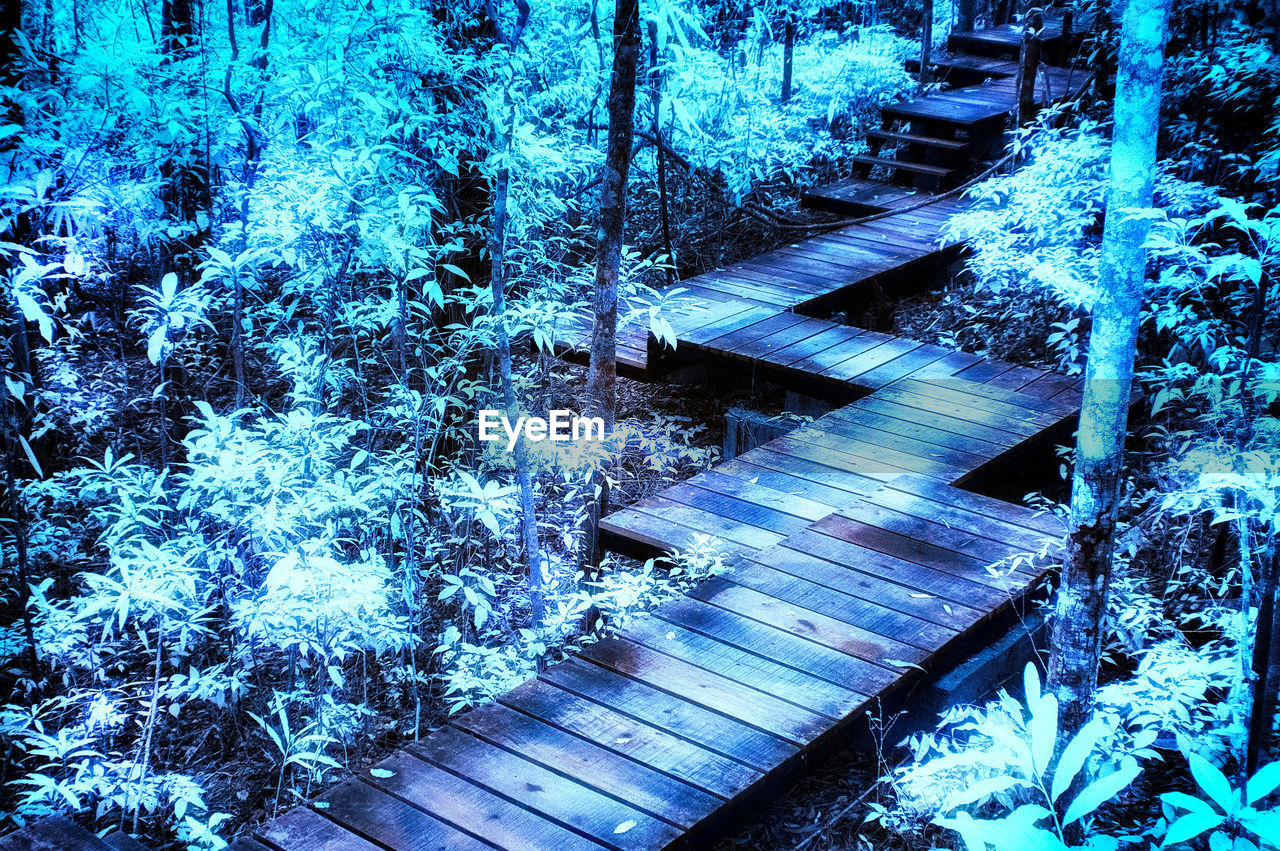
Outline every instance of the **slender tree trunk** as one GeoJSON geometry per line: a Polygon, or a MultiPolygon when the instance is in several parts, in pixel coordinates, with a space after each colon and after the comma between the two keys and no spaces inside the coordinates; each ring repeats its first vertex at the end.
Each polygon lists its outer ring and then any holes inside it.
{"type": "MultiPolygon", "coordinates": [[[[508,115],[510,123],[501,129],[500,165],[494,177],[493,221],[490,236],[492,314],[495,325],[500,382],[506,416],[510,422],[517,422],[519,415],[513,384],[513,371],[510,338],[505,321],[505,262],[507,227],[509,221],[508,198],[510,175],[508,164],[511,145],[516,129],[516,113],[513,105],[508,115]]],[[[522,436],[514,448],[514,462],[522,521],[521,528],[530,588],[531,621],[534,628],[540,628],[545,620],[542,558],[539,544],[531,465],[527,446],[522,436]]],[[[518,0],[519,17],[515,31],[510,35],[509,50],[516,51],[530,11],[528,4],[518,0]]]]}
{"type": "MultiPolygon", "coordinates": [[[[1273,722],[1277,707],[1277,694],[1280,689],[1280,608],[1277,588],[1280,570],[1280,551],[1273,541],[1264,562],[1259,584],[1259,605],[1252,660],[1252,670],[1255,678],[1246,756],[1245,774],[1251,776],[1258,770],[1261,755],[1267,752],[1271,743],[1273,722]]],[[[1251,569],[1248,564],[1241,569],[1251,569]]]]}
{"type": "MultiPolygon", "coordinates": [[[[607,433],[612,433],[616,420],[616,351],[618,290],[626,206],[626,193],[633,140],[636,76],[639,51],[639,0],[619,0],[615,11],[613,68],[608,106],[609,122],[607,151],[603,170],[593,308],[594,318],[587,383],[587,414],[604,419],[607,433]]],[[[600,470],[593,476],[594,494],[590,495],[582,553],[582,562],[595,564],[599,521],[608,497],[605,470],[600,470]]]]}
{"type": "Polygon", "coordinates": [[[795,22],[792,16],[789,14],[784,25],[783,72],[781,94],[781,102],[785,104],[790,100],[792,91],[793,63],[794,54],[795,22]]]}
{"type": "Polygon", "coordinates": [[[6,390],[0,403],[0,437],[3,441],[3,461],[17,567],[18,603],[21,609],[29,676],[33,682],[39,682],[41,672],[29,605],[31,579],[29,571],[29,560],[26,516],[21,495],[18,489],[16,471],[19,465],[19,431],[23,418],[16,408],[12,395],[6,390]]]}
{"type": "Polygon", "coordinates": [[[1054,616],[1048,681],[1061,706],[1061,735],[1064,741],[1078,731],[1091,714],[1099,667],[1102,623],[1108,596],[1128,412],[1146,267],[1147,210],[1152,204],[1164,44],[1170,0],[1129,0],[1123,14],[1111,166],[1099,278],[1077,441],[1069,527],[1063,570],[1054,616]]]}
{"type": "MultiPolygon", "coordinates": [[[[509,218],[508,201],[509,171],[504,163],[495,176],[493,226],[490,239],[492,308],[497,340],[498,366],[505,413],[510,422],[516,423],[520,415],[513,387],[511,347],[509,333],[505,323],[505,263],[506,231],[509,218]]],[[[522,524],[522,539],[530,585],[531,621],[536,629],[544,622],[544,602],[543,575],[533,491],[531,465],[525,440],[522,436],[514,447],[514,462],[522,524]]],[[[514,125],[509,130],[514,133],[514,125]]]]}
{"type": "Polygon", "coordinates": [[[921,36],[921,46],[920,67],[918,77],[919,84],[922,88],[932,81],[931,72],[931,58],[933,35],[934,0],[923,0],[921,36]]]}

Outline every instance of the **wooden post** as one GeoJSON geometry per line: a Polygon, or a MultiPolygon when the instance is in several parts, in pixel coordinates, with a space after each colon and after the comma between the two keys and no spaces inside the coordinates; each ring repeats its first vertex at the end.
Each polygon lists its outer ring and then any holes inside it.
{"type": "Polygon", "coordinates": [[[783,71],[781,95],[781,103],[787,103],[791,96],[792,85],[795,26],[794,20],[789,14],[785,26],[783,61],[783,71]]]}
{"type": "Polygon", "coordinates": [[[923,16],[921,34],[921,51],[920,66],[918,78],[921,88],[931,82],[931,55],[933,24],[934,4],[933,0],[923,0],[923,16]]]}
{"type": "Polygon", "coordinates": [[[1073,53],[1073,33],[1074,13],[1073,9],[1069,8],[1064,11],[1062,22],[1062,31],[1059,54],[1059,64],[1063,66],[1070,66],[1073,53]]]}
{"type": "Polygon", "coordinates": [[[1017,79],[1017,103],[1016,123],[1019,127],[1035,114],[1035,86],[1041,53],[1041,43],[1039,37],[1034,32],[1032,27],[1024,28],[1017,79]]]}
{"type": "Polygon", "coordinates": [[[668,267],[665,271],[666,285],[670,287],[675,285],[674,260],[670,231],[670,222],[665,164],[664,142],[661,131],[660,115],[663,83],[658,63],[657,22],[649,19],[647,26],[649,41],[649,72],[654,109],[653,114],[652,130],[656,145],[656,156],[658,186],[660,205],[660,220],[664,247],[668,260],[668,267]]]}

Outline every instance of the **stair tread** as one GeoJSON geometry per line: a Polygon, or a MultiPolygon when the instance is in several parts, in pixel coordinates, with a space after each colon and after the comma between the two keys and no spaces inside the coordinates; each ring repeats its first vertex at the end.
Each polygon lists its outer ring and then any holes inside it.
{"type": "Polygon", "coordinates": [[[954,174],[954,169],[900,160],[888,159],[865,155],[861,155],[853,158],[856,163],[871,166],[883,166],[942,178],[954,174]]]}
{"type": "Polygon", "coordinates": [[[868,137],[896,142],[902,142],[958,152],[966,150],[969,146],[968,142],[956,140],[941,139],[941,138],[916,134],[886,131],[873,129],[867,132],[868,137]]]}

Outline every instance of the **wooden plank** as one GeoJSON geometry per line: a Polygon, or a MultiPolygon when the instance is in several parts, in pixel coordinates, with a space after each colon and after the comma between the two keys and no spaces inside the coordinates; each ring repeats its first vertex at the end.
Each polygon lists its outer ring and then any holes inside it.
{"type": "Polygon", "coordinates": [[[423,740],[407,747],[415,755],[484,787],[531,811],[536,812],[605,846],[618,849],[642,849],[661,848],[678,838],[681,831],[647,814],[554,773],[454,728],[444,727],[423,740]],[[633,822],[625,832],[617,832],[618,827],[633,822]]]}
{"type": "Polygon", "coordinates": [[[888,669],[800,637],[770,624],[764,624],[735,612],[688,597],[663,604],[654,615],[667,623],[699,633],[757,656],[800,671],[833,684],[875,696],[896,681],[898,676],[888,669]]]}
{"type": "Polygon", "coordinates": [[[831,324],[828,328],[793,344],[778,349],[765,357],[769,362],[785,366],[807,359],[829,348],[847,343],[861,335],[861,330],[842,325],[831,324]]]}
{"type": "Polygon", "coordinates": [[[900,257],[870,246],[863,246],[850,242],[835,247],[815,240],[806,240],[778,250],[779,255],[795,257],[849,269],[861,278],[868,272],[881,272],[898,267],[902,262],[900,257]]]}
{"type": "Polygon", "coordinates": [[[752,687],[837,722],[860,707],[868,697],[844,686],[831,683],[796,669],[749,652],[701,633],[646,615],[629,620],[625,632],[626,639],[752,687]]]}
{"type": "MultiPolygon", "coordinates": [[[[736,280],[723,274],[711,273],[698,278],[700,288],[709,289],[736,299],[753,303],[760,306],[771,307],[780,295],[778,289],[766,288],[736,280]]],[[[788,294],[788,298],[802,298],[802,294],[788,294]]]]}
{"type": "Polygon", "coordinates": [[[735,519],[724,517],[711,511],[687,505],[659,495],[648,498],[632,506],[631,509],[660,517],[706,534],[753,549],[770,545],[784,538],[785,534],[770,531],[735,519]]]}
{"type": "Polygon", "coordinates": [[[844,465],[834,465],[820,452],[813,452],[810,445],[801,443],[797,446],[772,441],[738,457],[754,464],[770,468],[832,487],[864,493],[874,490],[885,481],[885,477],[849,469],[844,465]]]}
{"type": "MultiPolygon", "coordinates": [[[[833,512],[837,506],[827,502],[819,502],[800,495],[776,490],[765,484],[745,480],[722,472],[718,466],[689,479],[688,484],[775,510],[811,522],[833,512]]],[[[840,500],[843,505],[848,500],[840,500]]]]}
{"type": "Polygon", "coordinates": [[[788,277],[784,278],[772,274],[759,268],[747,267],[740,270],[718,272],[714,274],[743,285],[762,289],[774,294],[770,304],[777,306],[776,299],[783,298],[798,302],[805,301],[828,292],[828,287],[813,282],[803,281],[788,277]]]}
{"type": "Polygon", "coordinates": [[[539,677],[577,695],[603,704],[621,713],[671,733],[709,750],[764,772],[771,771],[799,753],[800,748],[794,744],[768,734],[692,702],[679,698],[606,668],[576,659],[570,659],[545,670],[539,677]]]}
{"type": "MultiPolygon", "coordinates": [[[[1005,541],[973,535],[966,529],[954,528],[936,520],[901,511],[875,501],[878,494],[840,509],[838,515],[927,545],[931,550],[947,550],[976,561],[983,566],[996,564],[1026,552],[1026,548],[1005,541]]],[[[1039,572],[1018,568],[1022,572],[1033,575],[1039,572]]]]}
{"type": "Polygon", "coordinates": [[[454,725],[481,739],[658,818],[670,824],[687,830],[705,819],[723,804],[722,800],[705,792],[498,703],[492,703],[475,709],[455,719],[454,725]]]}
{"type": "Polygon", "coordinates": [[[1045,371],[1033,381],[1022,388],[1020,392],[1037,398],[1050,399],[1056,394],[1074,385],[1077,377],[1064,375],[1054,372],[1045,371]]]}
{"type": "Polygon", "coordinates": [[[923,251],[919,248],[902,242],[896,242],[877,232],[853,227],[809,238],[810,241],[834,251],[839,251],[850,248],[860,251],[873,251],[896,259],[899,267],[920,259],[928,254],[933,253],[933,248],[923,251]]]}
{"type": "Polygon", "coordinates": [[[813,529],[867,549],[871,549],[951,576],[978,586],[984,585],[1006,594],[1025,583],[1025,578],[1017,575],[1011,577],[995,576],[988,572],[986,560],[972,557],[889,531],[838,513],[815,523],[813,529]]]}
{"type": "Polygon", "coordinates": [[[69,819],[53,814],[0,838],[0,848],[4,851],[109,851],[109,846],[96,836],[69,819]]]}
{"type": "MultiPolygon", "coordinates": [[[[961,607],[970,607],[977,611],[994,608],[1009,599],[1007,593],[986,583],[979,583],[890,554],[884,553],[846,540],[839,534],[841,529],[816,524],[809,529],[787,539],[782,546],[830,560],[900,587],[885,589],[882,603],[900,611],[926,613],[930,608],[931,598],[936,598],[935,608],[957,610],[961,607]]],[[[935,616],[929,615],[930,619],[939,622],[935,616]]]]}
{"type": "Polygon", "coordinates": [[[699,487],[690,483],[679,483],[661,491],[661,497],[704,511],[713,513],[720,517],[776,533],[784,537],[802,529],[814,518],[808,519],[756,502],[719,492],[712,488],[699,487]]]}
{"type": "Polygon", "coordinates": [[[885,335],[875,332],[868,331],[844,343],[833,346],[802,360],[789,365],[790,369],[811,374],[821,375],[839,380],[844,380],[842,375],[836,373],[846,363],[876,360],[877,353],[890,351],[884,348],[893,342],[892,337],[885,341],[885,335]]]}
{"type": "Polygon", "coordinates": [[[745,326],[777,313],[777,309],[761,306],[752,306],[746,310],[722,319],[717,320],[695,329],[682,332],[679,337],[681,343],[693,345],[701,345],[716,337],[745,326]]]}
{"type": "Polygon", "coordinates": [[[583,658],[684,700],[695,703],[798,746],[805,746],[830,728],[830,720],[812,711],[779,699],[765,692],[625,639],[611,638],[586,646],[579,655],[583,658]]]}
{"type": "Polygon", "coordinates": [[[749,261],[730,267],[731,273],[749,277],[760,277],[766,280],[774,280],[784,282],[801,282],[814,285],[825,291],[833,291],[843,285],[832,279],[832,269],[807,270],[800,264],[790,262],[792,258],[776,257],[767,254],[756,257],[749,261]]]}
{"type": "Polygon", "coordinates": [[[862,479],[861,486],[856,489],[847,485],[842,486],[820,483],[804,476],[776,470],[747,459],[745,455],[717,465],[714,469],[718,475],[731,476],[749,484],[757,484],[791,497],[802,498],[836,508],[847,503],[873,486],[872,480],[862,479]]]}
{"type": "Polygon", "coordinates": [[[793,432],[764,445],[769,449],[777,453],[809,461],[849,473],[885,482],[905,472],[913,472],[909,468],[896,466],[882,458],[870,458],[848,454],[831,445],[831,441],[819,435],[802,435],[798,432],[793,432]]]}
{"type": "Polygon", "coordinates": [[[854,356],[833,363],[821,372],[825,375],[856,384],[857,376],[876,368],[921,347],[921,343],[903,338],[891,338],[871,350],[859,353],[855,351],[854,356]]]}
{"type": "MultiPolygon", "coordinates": [[[[712,579],[697,588],[689,595],[752,619],[784,630],[800,637],[891,670],[899,668],[898,660],[917,663],[926,660],[930,653],[809,609],[721,579],[712,579]]],[[[850,684],[863,690],[857,683],[850,684]]]]}
{"type": "Polygon", "coordinates": [[[832,291],[893,267],[892,262],[884,258],[859,264],[852,264],[835,256],[824,256],[814,251],[811,246],[810,250],[779,249],[757,258],[753,265],[762,265],[781,269],[790,275],[798,271],[828,282],[832,291]]]}
{"type": "Polygon", "coordinates": [[[911,377],[920,379],[933,378],[947,378],[983,360],[979,356],[963,351],[952,351],[945,357],[928,365],[913,373],[911,377]]]}
{"type": "MultiPolygon", "coordinates": [[[[808,607],[841,621],[925,651],[937,651],[955,636],[957,631],[896,611],[864,598],[844,593],[777,569],[767,563],[743,563],[722,576],[729,581],[787,602],[808,607]]],[[[757,557],[762,562],[768,557],[757,557]]]]}
{"type": "Polygon", "coordinates": [[[973,421],[969,419],[935,411],[920,406],[926,404],[918,396],[904,402],[898,398],[888,398],[886,392],[882,390],[857,402],[859,409],[897,420],[906,424],[904,428],[915,425],[952,433],[962,438],[972,438],[1002,447],[1007,450],[1026,442],[1027,436],[973,421]]]}
{"type": "Polygon", "coordinates": [[[963,631],[981,615],[978,605],[950,604],[942,599],[862,569],[891,563],[891,557],[859,548],[809,530],[791,538],[784,544],[764,549],[750,557],[751,561],[763,562],[772,569],[866,600],[896,612],[913,624],[917,621],[926,621],[953,633],[963,631]]]}
{"type": "Polygon", "coordinates": [[[1013,368],[981,386],[1017,392],[1042,375],[1044,371],[1033,367],[1015,365],[1013,368]]]}
{"type": "Polygon", "coordinates": [[[794,287],[812,290],[814,295],[833,292],[833,285],[829,276],[802,272],[795,268],[784,264],[780,265],[776,259],[770,260],[765,254],[736,265],[724,271],[736,277],[752,280],[774,287],[794,287]]]}
{"type": "Polygon", "coordinates": [[[1062,534],[1048,535],[953,504],[942,503],[917,495],[913,487],[920,480],[913,477],[907,482],[895,481],[874,495],[875,504],[935,522],[995,541],[1003,542],[1021,551],[1038,551],[1047,544],[1060,542],[1062,534]]]}
{"type": "Polygon", "coordinates": [[[942,389],[925,390],[910,386],[911,381],[895,383],[883,389],[876,396],[902,404],[944,414],[967,421],[1002,430],[1025,439],[1033,437],[1057,423],[1059,418],[1009,406],[1008,412],[992,410],[997,405],[992,401],[979,397],[942,389]]]}
{"type": "Polygon", "coordinates": [[[1060,538],[1065,534],[1065,522],[1052,514],[1016,505],[990,497],[949,487],[924,477],[904,477],[889,484],[890,488],[908,489],[912,495],[961,508],[966,511],[985,515],[1042,534],[1060,538]]]}
{"type": "MultiPolygon", "coordinates": [[[[1024,417],[1006,416],[936,395],[925,395],[893,385],[881,389],[868,399],[943,417],[960,425],[963,430],[975,434],[1002,433],[1013,439],[1012,446],[1024,443],[1049,428],[1053,424],[1024,417]]],[[[991,441],[995,442],[995,437],[986,437],[991,441]]]]}
{"type": "Polygon", "coordinates": [[[821,320],[806,318],[803,322],[764,338],[747,342],[728,350],[733,354],[747,359],[768,360],[776,352],[788,346],[810,338],[830,327],[830,323],[821,320]]]}
{"type": "Polygon", "coordinates": [[[664,553],[674,549],[685,549],[694,543],[697,530],[645,512],[627,508],[612,513],[600,521],[600,529],[602,533],[615,535],[624,539],[636,542],[644,547],[664,553]]]}
{"type": "Polygon", "coordinates": [[[1041,399],[1014,391],[1003,390],[992,384],[974,384],[966,382],[931,379],[925,380],[907,379],[896,385],[924,395],[934,395],[938,398],[954,399],[958,402],[1005,416],[1021,418],[1044,425],[1050,425],[1075,412],[1074,407],[1051,399],[1041,399]]]}
{"type": "Polygon", "coordinates": [[[924,367],[947,356],[947,350],[940,347],[926,344],[918,347],[882,365],[855,375],[850,380],[860,386],[875,389],[907,377],[924,367]]]}
{"type": "MultiPolygon", "coordinates": [[[[945,455],[941,457],[952,459],[961,467],[960,461],[967,456],[990,460],[1008,451],[1010,446],[979,439],[971,435],[962,435],[901,417],[909,416],[914,409],[892,408],[889,414],[881,413],[860,402],[832,412],[823,421],[834,421],[848,423],[862,428],[869,432],[875,431],[896,436],[909,432],[911,440],[920,444],[937,446],[940,450],[961,453],[959,456],[945,455]]],[[[869,442],[878,442],[878,435],[863,436],[869,442]]]]}
{"type": "Polygon", "coordinates": [[[587,838],[461,778],[406,751],[401,751],[373,767],[392,772],[390,776],[377,777],[367,771],[360,774],[361,781],[401,801],[501,848],[517,851],[524,849],[552,851],[563,848],[584,851],[602,847],[587,838]]]}
{"type": "Polygon", "coordinates": [[[869,476],[879,474],[892,477],[902,472],[916,472],[944,477],[950,481],[960,476],[962,471],[942,461],[864,442],[855,438],[824,431],[815,426],[808,426],[789,433],[788,437],[810,444],[829,454],[832,460],[855,464],[856,468],[869,470],[869,476]]]}
{"type": "Polygon", "coordinates": [[[400,851],[415,851],[419,849],[466,849],[470,851],[486,851],[490,846],[396,797],[358,780],[350,780],[329,790],[311,804],[325,816],[345,828],[382,846],[400,851]]]}
{"type": "Polygon", "coordinates": [[[966,381],[977,383],[984,383],[1011,369],[1013,365],[1004,361],[992,359],[985,359],[958,373],[953,377],[966,381]]]}
{"type": "Polygon", "coordinates": [[[658,728],[621,714],[604,705],[573,694],[542,680],[529,680],[499,698],[503,704],[703,790],[709,794],[725,800],[738,796],[754,786],[764,776],[760,771],[701,747],[658,728]]]}
{"type": "MultiPolygon", "coordinates": [[[[944,443],[936,443],[917,438],[914,428],[909,434],[904,434],[904,429],[884,429],[870,423],[870,415],[861,421],[836,415],[829,415],[816,421],[813,426],[832,434],[855,438],[864,443],[879,446],[896,451],[934,460],[952,469],[963,470],[975,469],[990,460],[996,452],[981,453],[974,450],[972,442],[956,440],[954,435],[944,443]]],[[[930,432],[931,436],[950,434],[943,432],[930,432]]],[[[1001,451],[996,447],[988,445],[992,450],[1001,451]]]]}
{"type": "Polygon", "coordinates": [[[777,313],[751,325],[743,327],[708,341],[702,345],[724,351],[728,351],[757,340],[765,338],[774,333],[804,322],[806,317],[793,313],[777,313]]]}
{"type": "MultiPolygon", "coordinates": [[[[273,820],[256,831],[256,838],[274,847],[288,851],[295,849],[305,849],[309,851],[382,851],[379,847],[316,812],[305,807],[298,807],[273,820]]],[[[423,847],[445,850],[448,846],[433,846],[428,844],[423,847]]]]}

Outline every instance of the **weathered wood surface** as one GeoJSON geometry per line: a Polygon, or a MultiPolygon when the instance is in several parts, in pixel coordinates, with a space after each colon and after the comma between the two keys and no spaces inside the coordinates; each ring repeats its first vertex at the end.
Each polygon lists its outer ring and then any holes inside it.
{"type": "MultiPolygon", "coordinates": [[[[904,689],[1036,585],[1045,567],[1033,554],[1053,552],[1063,529],[1058,518],[955,488],[956,483],[1067,424],[1077,413],[1079,380],[802,315],[798,309],[937,257],[946,222],[964,203],[949,198],[913,211],[917,192],[856,179],[842,187],[849,208],[898,210],[882,219],[843,228],[680,283],[685,291],[669,314],[680,358],[740,366],[784,380],[827,383],[859,399],[602,520],[602,542],[619,549],[658,554],[712,537],[726,557],[727,572],[629,623],[615,635],[555,666],[244,838],[246,848],[286,851],[450,848],[647,849],[704,843],[727,815],[796,770],[884,697],[904,689]]],[[[1003,121],[1012,100],[1011,80],[999,79],[983,87],[894,108],[951,115],[950,121],[1003,121]]],[[[662,350],[633,322],[619,330],[619,363],[643,376],[662,350]]],[[[579,320],[563,329],[562,351],[590,334],[579,320]]],[[[887,128],[880,142],[931,147],[887,128]]],[[[958,135],[941,149],[968,150],[958,135]]]]}

